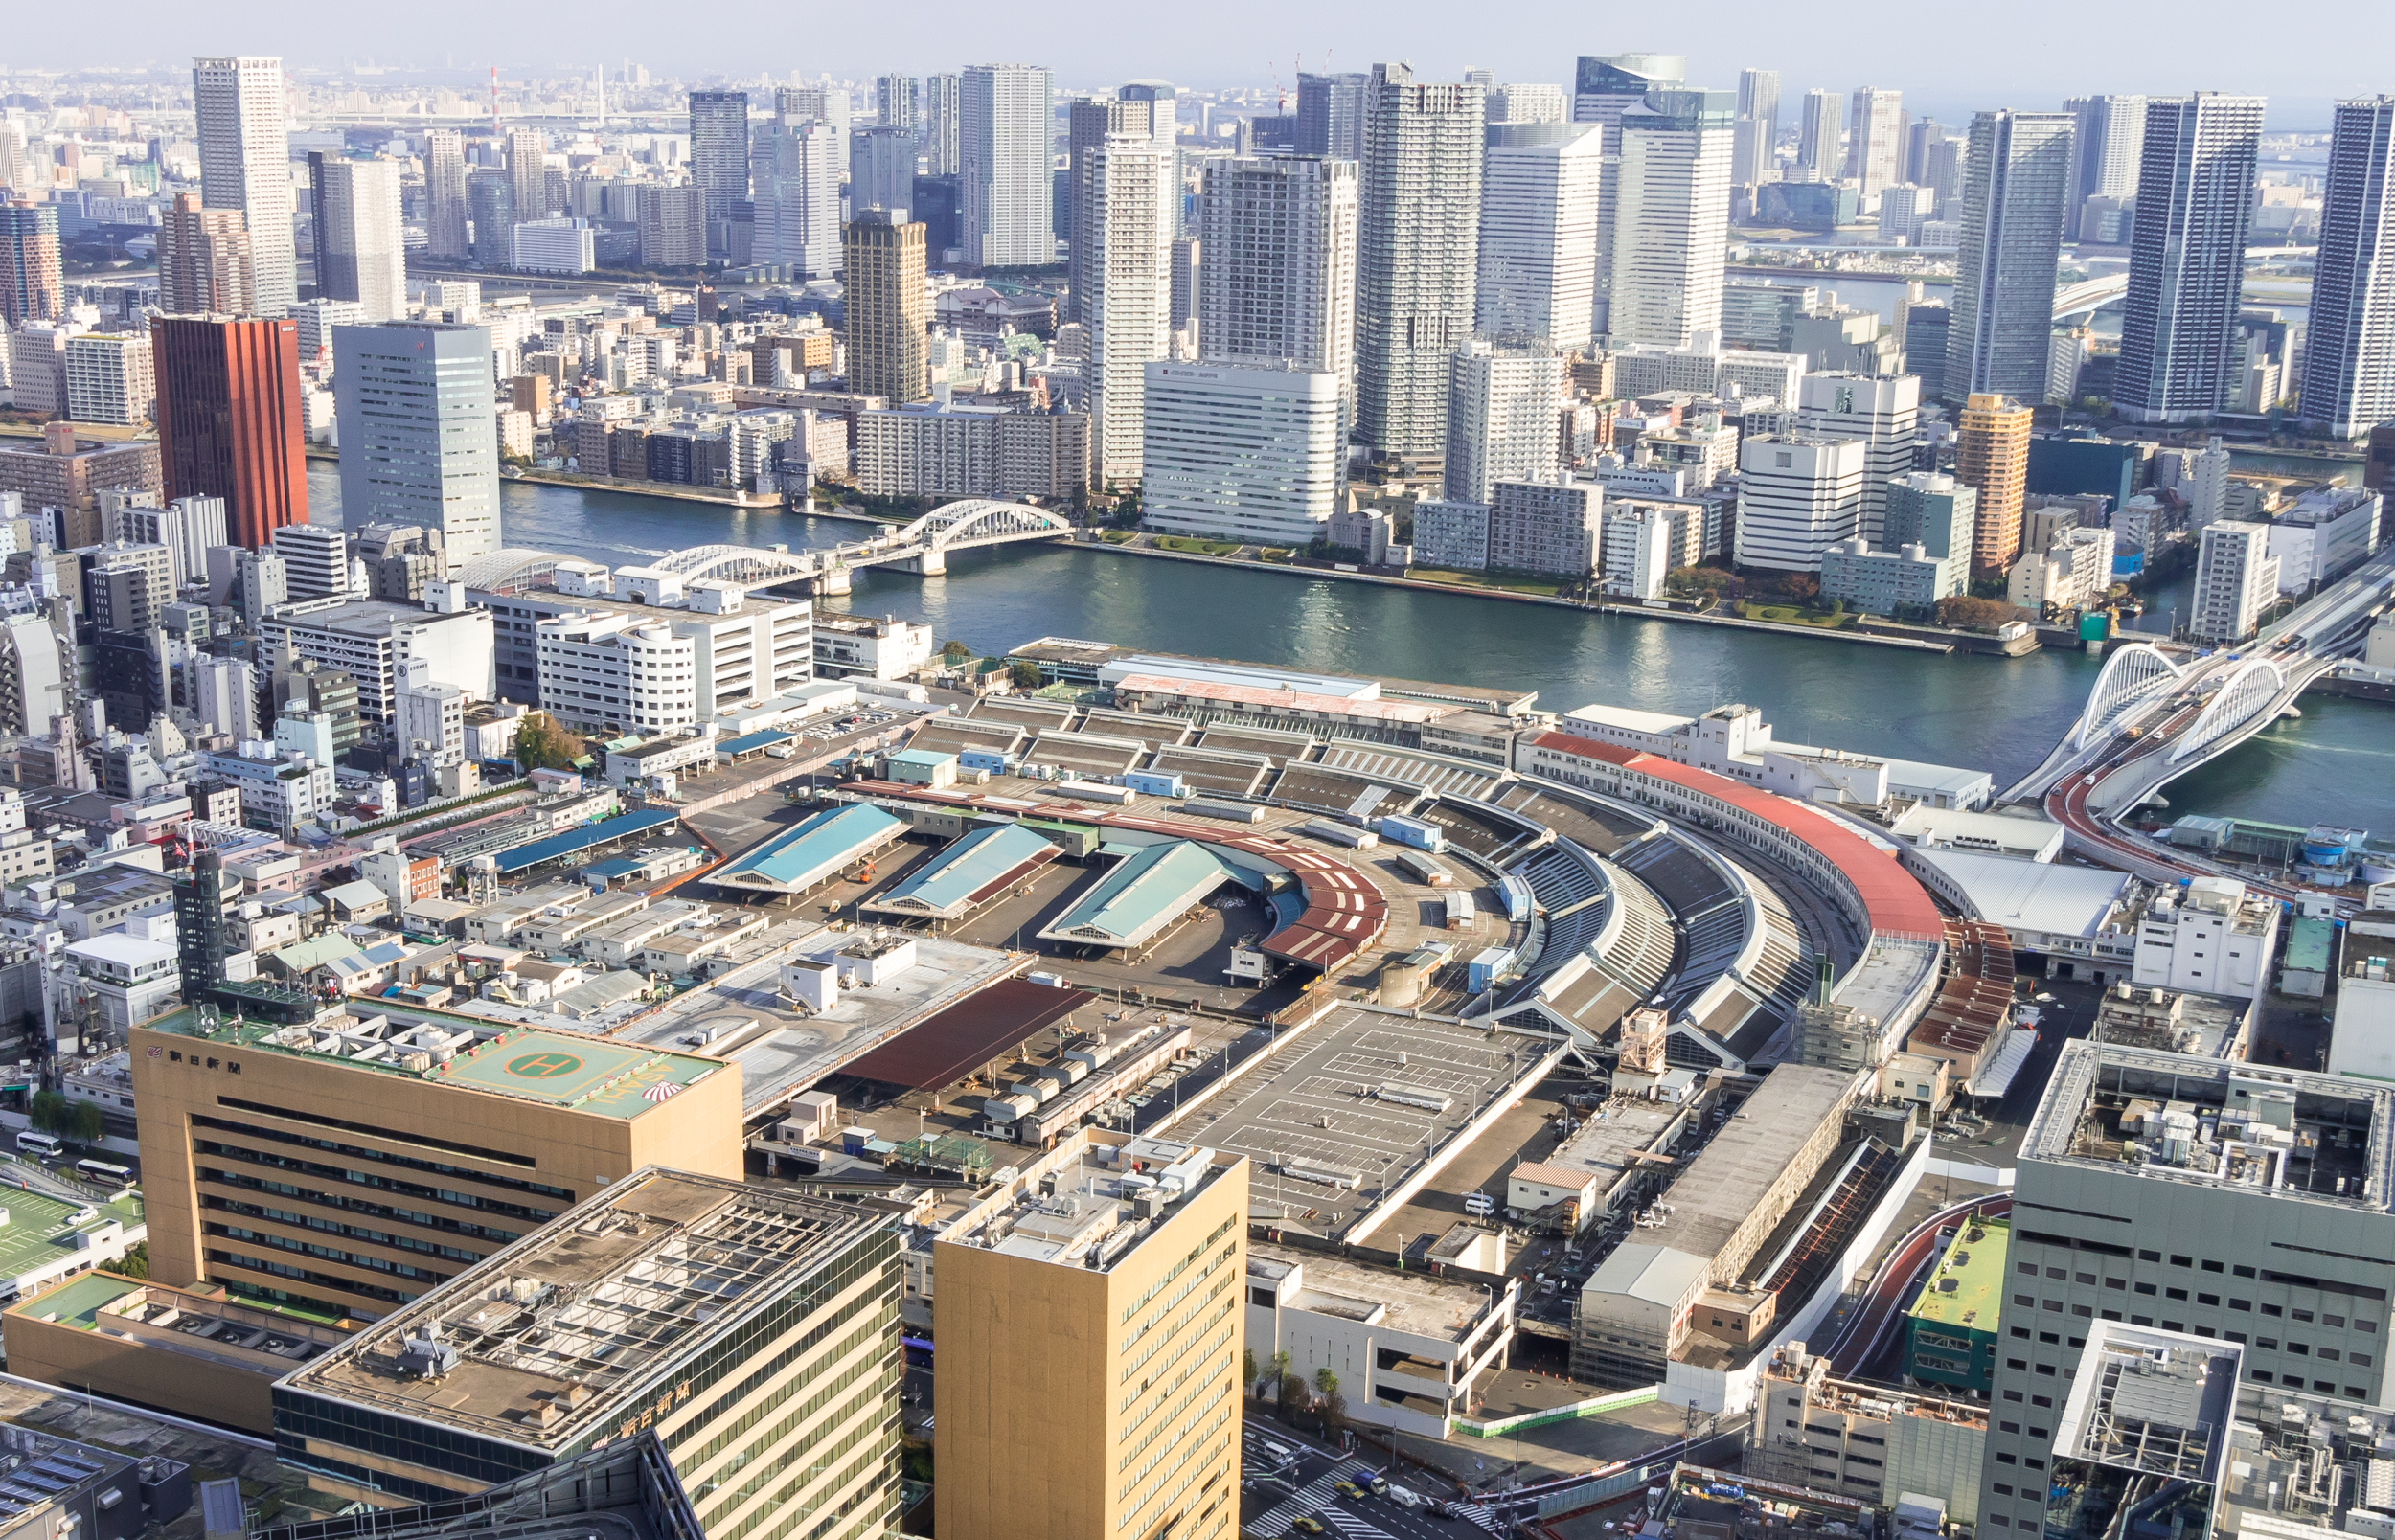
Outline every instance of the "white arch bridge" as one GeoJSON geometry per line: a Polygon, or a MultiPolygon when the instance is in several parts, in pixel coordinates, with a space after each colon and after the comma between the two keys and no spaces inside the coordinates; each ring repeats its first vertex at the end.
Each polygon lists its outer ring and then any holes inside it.
{"type": "MultiPolygon", "coordinates": [[[[664,555],[644,566],[618,573],[635,593],[642,587],[642,574],[659,574],[689,582],[706,578],[765,588],[806,582],[815,594],[849,592],[854,569],[881,565],[927,575],[944,574],[950,554],[1016,543],[1071,538],[1074,527],[1065,514],[1030,505],[992,499],[968,499],[945,504],[908,524],[887,530],[868,539],[793,552],[783,546],[705,545],[664,555]]],[[[513,595],[555,586],[559,562],[574,559],[536,549],[510,548],[470,559],[459,573],[466,588],[513,595]]]]}
{"type": "Polygon", "coordinates": [[[2089,800],[2121,811],[2135,806],[2166,782],[2226,751],[2278,719],[2312,682],[2335,668],[2335,657],[2311,657],[2299,651],[2213,655],[2176,661],[2149,643],[2130,643],[2110,651],[2082,712],[2043,764],[2006,793],[2005,801],[2038,799],[2056,785],[2093,770],[2104,773],[2104,789],[2089,800]]]}
{"type": "Polygon", "coordinates": [[[943,574],[951,554],[1025,542],[1070,538],[1074,526],[1065,514],[1030,505],[991,499],[968,499],[943,505],[910,523],[865,540],[800,551],[731,545],[707,545],[677,552],[650,563],[653,570],[688,580],[714,579],[768,587],[806,581],[818,593],[848,593],[851,572],[861,567],[887,566],[926,575],[943,574]]]}

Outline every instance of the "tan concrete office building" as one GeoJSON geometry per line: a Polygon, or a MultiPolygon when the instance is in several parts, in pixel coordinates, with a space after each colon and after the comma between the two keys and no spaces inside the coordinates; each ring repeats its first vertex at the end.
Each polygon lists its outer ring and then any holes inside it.
{"type": "Polygon", "coordinates": [[[1083,1129],[950,1222],[933,1240],[934,1318],[940,1363],[934,1400],[940,1450],[935,1523],[937,1533],[992,1540],[1228,1540],[1237,1533],[1242,1421],[1241,1367],[1248,1170],[1244,1156],[1175,1143],[1083,1129]]]}
{"type": "Polygon", "coordinates": [[[634,1170],[659,1163],[737,1180],[742,1169],[740,1071],[720,1059],[429,1011],[376,1008],[358,1001],[355,1014],[332,1013],[302,1026],[216,1020],[213,1008],[189,1008],[131,1029],[130,1052],[150,1226],[152,1277],[169,1285],[217,1282],[236,1294],[340,1320],[375,1320],[403,1306],[634,1170]]]}

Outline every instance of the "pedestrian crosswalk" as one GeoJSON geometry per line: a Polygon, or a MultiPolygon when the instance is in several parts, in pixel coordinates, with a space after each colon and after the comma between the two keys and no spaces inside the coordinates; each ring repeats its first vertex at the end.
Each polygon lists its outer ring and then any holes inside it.
{"type": "Polygon", "coordinates": [[[1507,1521],[1485,1504],[1474,1501],[1466,1501],[1456,1505],[1452,1510],[1457,1516],[1494,1533],[1499,1533],[1504,1530],[1507,1521]]]}
{"type": "Polygon", "coordinates": [[[1396,1540],[1388,1531],[1344,1506],[1334,1486],[1345,1470],[1337,1468],[1326,1472],[1244,1528],[1245,1533],[1261,1540],[1275,1540],[1289,1533],[1295,1518],[1310,1513],[1320,1519],[1330,1532],[1358,1540],[1396,1540]]]}

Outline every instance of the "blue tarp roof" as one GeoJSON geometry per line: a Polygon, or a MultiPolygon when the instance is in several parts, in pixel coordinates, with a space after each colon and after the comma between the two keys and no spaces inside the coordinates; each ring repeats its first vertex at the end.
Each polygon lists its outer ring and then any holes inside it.
{"type": "Polygon", "coordinates": [[[781,742],[788,741],[792,736],[790,733],[775,730],[762,730],[729,739],[717,744],[717,753],[736,755],[763,749],[781,742]]]}
{"type": "Polygon", "coordinates": [[[593,847],[677,823],[680,814],[675,809],[662,808],[626,814],[586,825],[500,852],[496,857],[498,871],[504,873],[536,866],[593,847]]]}

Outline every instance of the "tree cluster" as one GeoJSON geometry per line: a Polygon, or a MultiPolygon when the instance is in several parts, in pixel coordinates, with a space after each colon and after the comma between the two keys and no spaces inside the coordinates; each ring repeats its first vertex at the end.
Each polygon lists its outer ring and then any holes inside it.
{"type": "Polygon", "coordinates": [[[518,763],[528,773],[536,769],[568,769],[584,752],[583,740],[544,713],[529,713],[520,724],[515,743],[515,756],[518,763]]]}

